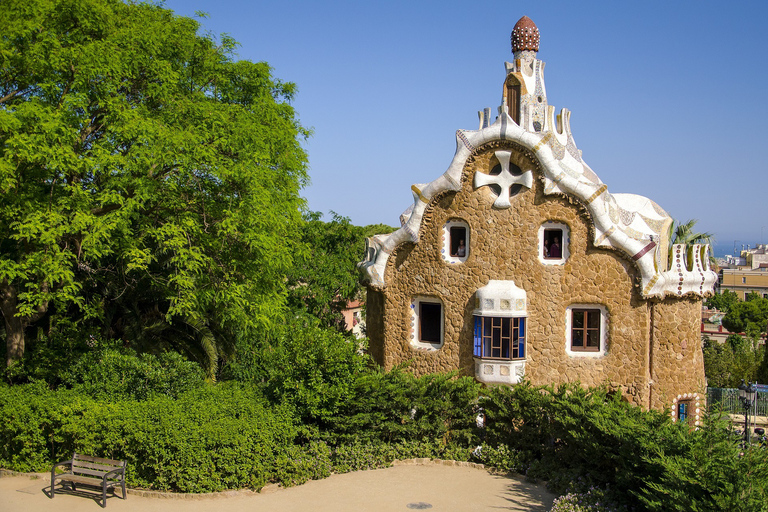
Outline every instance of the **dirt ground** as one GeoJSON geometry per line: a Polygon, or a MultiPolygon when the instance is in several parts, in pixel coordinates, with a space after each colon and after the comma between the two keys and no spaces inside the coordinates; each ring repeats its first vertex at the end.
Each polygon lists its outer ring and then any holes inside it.
{"type": "MultiPolygon", "coordinates": [[[[230,512],[262,511],[377,512],[418,510],[443,511],[472,511],[489,510],[512,511],[548,511],[555,496],[547,492],[543,486],[529,483],[513,478],[491,474],[485,470],[467,467],[436,465],[402,465],[384,469],[343,474],[289,488],[271,488],[259,493],[248,491],[235,491],[210,495],[178,495],[172,498],[150,497],[129,493],[126,500],[121,499],[119,490],[116,495],[108,494],[107,507],[110,511],[157,512],[197,512],[219,510],[230,512]]],[[[101,509],[95,492],[61,490],[58,483],[54,499],[50,498],[50,476],[42,473],[39,479],[33,479],[26,475],[0,477],[0,510],[4,512],[36,512],[40,511],[73,512],[101,509]]]]}

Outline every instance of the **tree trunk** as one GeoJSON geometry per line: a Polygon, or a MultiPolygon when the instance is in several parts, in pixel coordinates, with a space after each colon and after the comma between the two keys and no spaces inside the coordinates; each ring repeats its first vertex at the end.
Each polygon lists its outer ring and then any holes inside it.
{"type": "Polygon", "coordinates": [[[25,346],[24,330],[25,328],[24,322],[18,317],[7,315],[3,307],[3,315],[5,319],[6,339],[6,350],[7,354],[6,361],[6,366],[9,367],[16,361],[21,360],[24,354],[25,346]]]}
{"type": "Polygon", "coordinates": [[[25,328],[42,317],[47,310],[47,302],[37,306],[35,313],[31,316],[23,317],[18,316],[17,295],[15,287],[4,280],[0,284],[0,310],[5,321],[6,339],[6,366],[9,366],[23,357],[25,350],[25,341],[24,332],[25,328]]]}
{"type": "Polygon", "coordinates": [[[16,315],[17,310],[16,289],[5,280],[0,285],[0,309],[5,320],[6,342],[6,367],[10,366],[13,362],[19,360],[23,357],[25,345],[24,334],[24,320],[16,315]]]}

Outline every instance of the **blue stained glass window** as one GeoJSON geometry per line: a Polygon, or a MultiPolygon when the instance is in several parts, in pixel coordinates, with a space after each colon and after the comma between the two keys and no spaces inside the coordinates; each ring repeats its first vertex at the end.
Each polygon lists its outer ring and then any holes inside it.
{"type": "Polygon", "coordinates": [[[688,416],[688,403],[686,402],[682,402],[678,403],[678,421],[683,422],[687,420],[688,416]]]}
{"type": "Polygon", "coordinates": [[[482,357],[482,317],[475,316],[474,333],[474,355],[477,357],[482,357]]]}
{"type": "Polygon", "coordinates": [[[525,318],[497,317],[484,317],[476,316],[474,326],[474,355],[478,357],[507,360],[514,359],[521,359],[525,357],[525,318]]]}

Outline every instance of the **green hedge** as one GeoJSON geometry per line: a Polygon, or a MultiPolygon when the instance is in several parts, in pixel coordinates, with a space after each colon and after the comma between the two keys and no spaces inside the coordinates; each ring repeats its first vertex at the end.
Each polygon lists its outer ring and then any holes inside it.
{"type": "Polygon", "coordinates": [[[289,412],[281,408],[268,407],[259,392],[237,385],[207,386],[184,394],[175,400],[164,396],[156,396],[145,401],[123,400],[111,402],[98,401],[71,390],[50,391],[43,385],[0,386],[0,467],[21,471],[48,471],[53,462],[70,458],[73,451],[128,461],[128,485],[154,489],[188,492],[206,492],[245,487],[258,488],[276,477],[276,462],[288,452],[297,434],[289,412]]]}

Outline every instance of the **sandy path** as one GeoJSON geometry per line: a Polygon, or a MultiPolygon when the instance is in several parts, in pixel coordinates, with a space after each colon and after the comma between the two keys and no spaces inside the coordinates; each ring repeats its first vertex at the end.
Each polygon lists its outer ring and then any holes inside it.
{"type": "MultiPolygon", "coordinates": [[[[419,510],[442,511],[467,511],[490,510],[515,511],[548,511],[554,497],[542,487],[503,476],[493,475],[482,469],[437,465],[410,465],[331,476],[323,480],[312,481],[300,486],[261,493],[241,491],[189,499],[146,497],[129,493],[127,500],[109,494],[106,507],[111,511],[160,512],[197,512],[219,510],[230,512],[265,511],[296,512],[300,511],[335,512],[369,511],[378,512],[419,510]]],[[[53,500],[48,497],[50,482],[44,478],[35,480],[25,476],[7,476],[0,479],[0,510],[4,512],[28,512],[47,511],[70,512],[102,509],[90,493],[77,496],[68,491],[58,492],[53,500]]]]}

